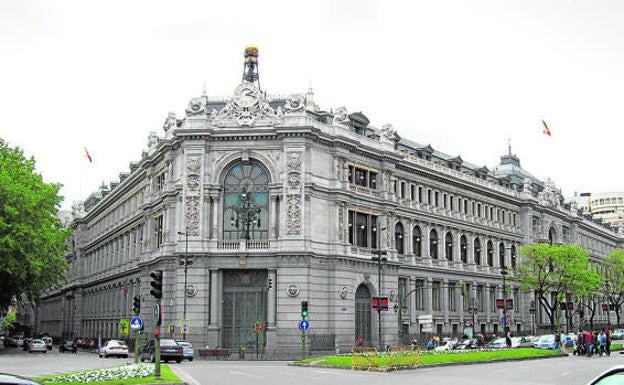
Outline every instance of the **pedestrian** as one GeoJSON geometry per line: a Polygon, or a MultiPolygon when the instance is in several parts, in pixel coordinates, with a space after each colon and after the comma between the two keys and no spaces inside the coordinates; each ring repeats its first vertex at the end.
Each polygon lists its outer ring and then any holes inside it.
{"type": "Polygon", "coordinates": [[[508,331],[506,334],[505,340],[506,346],[508,349],[512,347],[511,333],[508,331]]]}
{"type": "Polygon", "coordinates": [[[591,342],[593,354],[599,353],[598,335],[597,331],[593,331],[595,332],[591,333],[591,342]]]}
{"type": "Polygon", "coordinates": [[[607,356],[610,356],[611,352],[611,331],[607,328],[605,332],[605,348],[607,356]]]}
{"type": "Polygon", "coordinates": [[[585,339],[584,337],[586,353],[587,357],[591,357],[593,353],[592,346],[593,348],[592,341],[592,336],[590,332],[589,331],[585,331],[584,333],[585,339]]]}
{"type": "Polygon", "coordinates": [[[583,331],[579,330],[577,335],[577,339],[576,341],[577,343],[574,351],[573,354],[574,355],[578,354],[580,356],[584,354],[585,348],[585,336],[583,331]]]}
{"type": "Polygon", "coordinates": [[[567,344],[568,336],[565,334],[561,333],[560,342],[560,351],[563,353],[567,355],[566,344],[567,344]]]}
{"type": "Polygon", "coordinates": [[[434,339],[432,336],[427,343],[427,350],[433,350],[434,348],[434,339]]]}
{"type": "Polygon", "coordinates": [[[601,330],[600,332],[597,338],[598,338],[599,351],[599,355],[601,358],[603,354],[606,354],[606,339],[605,335],[601,330]]]}
{"type": "Polygon", "coordinates": [[[554,338],[554,350],[558,350],[561,351],[561,334],[559,331],[555,331],[554,338]]]}

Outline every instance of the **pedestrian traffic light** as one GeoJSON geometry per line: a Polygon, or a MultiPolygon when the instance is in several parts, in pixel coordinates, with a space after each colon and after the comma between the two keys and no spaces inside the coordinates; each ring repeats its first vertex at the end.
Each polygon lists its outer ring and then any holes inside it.
{"type": "Polygon", "coordinates": [[[162,287],[163,271],[161,270],[155,270],[150,273],[151,280],[150,284],[152,289],[151,288],[150,293],[155,299],[159,300],[162,299],[162,287]]]}
{"type": "Polygon", "coordinates": [[[133,311],[135,315],[139,315],[140,313],[141,303],[141,299],[139,295],[135,295],[133,299],[133,311]]]}
{"type": "Polygon", "coordinates": [[[383,311],[388,311],[388,298],[386,297],[380,297],[380,310],[383,311]]]}
{"type": "Polygon", "coordinates": [[[301,301],[301,316],[302,318],[306,318],[308,315],[308,302],[306,301],[301,301]]]}
{"type": "Polygon", "coordinates": [[[376,311],[379,312],[380,310],[380,298],[378,297],[373,297],[372,300],[372,311],[376,311]]]}
{"type": "Polygon", "coordinates": [[[504,300],[502,299],[496,299],[496,308],[499,309],[503,309],[504,307],[504,300]]]}
{"type": "Polygon", "coordinates": [[[513,298],[507,298],[505,301],[505,309],[508,310],[513,310],[514,307],[513,302],[513,298]]]}
{"type": "Polygon", "coordinates": [[[567,310],[572,311],[573,309],[573,302],[567,302],[567,310]]]}
{"type": "Polygon", "coordinates": [[[608,305],[606,304],[602,304],[602,308],[603,312],[607,312],[608,310],[608,305]]]}

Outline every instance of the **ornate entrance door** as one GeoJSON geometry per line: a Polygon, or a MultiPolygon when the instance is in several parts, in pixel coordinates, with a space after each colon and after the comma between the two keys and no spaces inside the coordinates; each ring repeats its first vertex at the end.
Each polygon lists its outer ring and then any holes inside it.
{"type": "Polygon", "coordinates": [[[264,346],[264,332],[266,328],[266,314],[267,292],[266,287],[267,271],[261,270],[225,270],[224,275],[223,302],[223,340],[224,347],[233,350],[237,350],[244,347],[248,350],[258,349],[262,353],[264,346]],[[259,330],[254,328],[259,322],[264,326],[258,335],[253,332],[259,330]]]}
{"type": "Polygon", "coordinates": [[[371,297],[369,289],[365,285],[361,285],[356,289],[355,302],[355,332],[354,341],[361,338],[363,346],[373,346],[373,342],[371,336],[371,297]]]}

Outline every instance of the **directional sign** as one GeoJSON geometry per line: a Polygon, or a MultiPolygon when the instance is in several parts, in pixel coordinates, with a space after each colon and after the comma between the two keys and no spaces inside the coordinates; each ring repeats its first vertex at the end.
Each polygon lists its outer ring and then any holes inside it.
{"type": "Polygon", "coordinates": [[[153,310],[153,324],[156,325],[160,325],[161,323],[161,317],[160,308],[160,304],[155,304],[153,310]]]}
{"type": "Polygon", "coordinates": [[[299,326],[300,330],[304,331],[309,329],[310,324],[309,323],[307,320],[304,319],[300,321],[299,326]]]}
{"type": "Polygon", "coordinates": [[[189,333],[190,321],[187,319],[182,319],[180,322],[180,332],[183,334],[187,334],[189,333]]]}
{"type": "Polygon", "coordinates": [[[143,322],[141,318],[139,317],[133,317],[130,321],[130,329],[134,331],[140,331],[143,326],[143,322]]]}

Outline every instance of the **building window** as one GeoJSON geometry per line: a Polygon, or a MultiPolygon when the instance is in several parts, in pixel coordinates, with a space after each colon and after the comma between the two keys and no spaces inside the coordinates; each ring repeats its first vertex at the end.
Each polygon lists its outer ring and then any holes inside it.
{"type": "Polygon", "coordinates": [[[484,286],[482,285],[478,285],[477,288],[477,305],[478,311],[484,311],[485,297],[485,293],[484,286]]]}
{"type": "Polygon", "coordinates": [[[493,266],[493,245],[491,241],[488,241],[487,244],[487,266],[493,266]]]}
{"type": "Polygon", "coordinates": [[[424,292],[423,294],[425,282],[424,280],[416,280],[415,285],[415,289],[416,289],[414,293],[415,297],[415,309],[418,310],[424,310],[424,292]]]}
{"type": "Polygon", "coordinates": [[[481,265],[481,244],[479,238],[476,238],[474,241],[474,260],[476,265],[481,265]]]}
{"type": "Polygon", "coordinates": [[[397,297],[398,295],[397,301],[400,305],[401,307],[401,311],[404,315],[408,310],[407,301],[405,301],[407,292],[407,282],[408,282],[407,278],[403,277],[399,277],[398,282],[398,290],[397,297]]]}
{"type": "Polygon", "coordinates": [[[154,179],[154,187],[155,191],[161,191],[164,189],[165,185],[165,172],[163,171],[156,175],[154,179]]]}
{"type": "Polygon", "coordinates": [[[510,249],[511,259],[511,265],[512,269],[515,269],[516,267],[516,249],[514,245],[512,245],[510,249]]]}
{"type": "Polygon", "coordinates": [[[453,238],[450,232],[447,232],[445,238],[445,256],[447,260],[452,261],[453,259],[453,238]]]}
{"type": "Polygon", "coordinates": [[[463,234],[460,238],[460,258],[463,263],[466,263],[467,261],[467,241],[465,236],[463,234]]]}
{"type": "Polygon", "coordinates": [[[373,189],[377,189],[377,172],[364,168],[353,166],[355,165],[348,165],[348,179],[349,183],[357,186],[366,187],[373,189]]]}
{"type": "Polygon", "coordinates": [[[437,247],[438,240],[437,233],[435,230],[431,230],[430,235],[430,242],[429,249],[431,258],[436,259],[438,258],[437,247]]]}
{"type": "Polygon", "coordinates": [[[505,260],[505,248],[503,243],[501,242],[499,245],[499,266],[502,267],[506,267],[505,260]]]}
{"type": "Polygon", "coordinates": [[[413,229],[413,236],[412,240],[413,246],[413,252],[415,256],[420,257],[421,255],[421,231],[419,227],[415,226],[413,229]]]}
{"type": "Polygon", "coordinates": [[[377,249],[377,240],[378,236],[377,231],[377,216],[369,214],[357,212],[349,209],[348,218],[349,240],[350,245],[355,245],[359,247],[370,248],[377,249]]]}
{"type": "Polygon", "coordinates": [[[455,294],[456,294],[456,284],[454,283],[449,283],[448,292],[448,301],[449,311],[455,311],[457,310],[455,294]]]}
{"type": "Polygon", "coordinates": [[[401,223],[397,223],[395,227],[395,244],[397,252],[397,253],[401,255],[404,254],[404,244],[403,227],[401,223]]]}
{"type": "Polygon", "coordinates": [[[269,199],[268,188],[269,178],[267,173],[256,161],[234,164],[226,174],[224,181],[224,196],[223,237],[227,240],[252,239],[268,239],[269,219],[269,199]]]}
{"type": "Polygon", "coordinates": [[[157,215],[154,218],[154,230],[155,248],[160,248],[163,242],[163,215],[162,213],[157,215]]]}
{"type": "Polygon", "coordinates": [[[436,311],[440,311],[441,309],[441,286],[440,282],[436,281],[435,281],[433,282],[432,283],[432,310],[436,311]]]}

